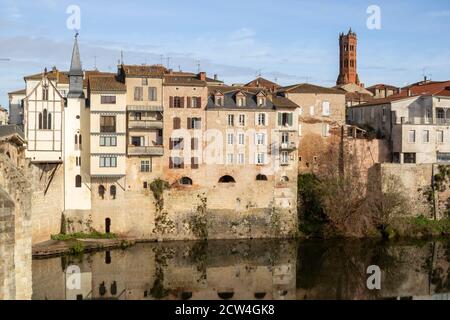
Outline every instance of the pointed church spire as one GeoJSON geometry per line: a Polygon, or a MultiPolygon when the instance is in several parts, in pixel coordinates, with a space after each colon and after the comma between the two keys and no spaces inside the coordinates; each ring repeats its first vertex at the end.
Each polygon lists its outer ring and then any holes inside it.
{"type": "Polygon", "coordinates": [[[81,64],[77,38],[78,38],[78,33],[76,33],[75,37],[73,50],[72,55],[71,65],[69,73],[69,89],[68,98],[79,98],[84,97],[83,86],[83,73],[81,64]]]}
{"type": "Polygon", "coordinates": [[[80,55],[78,45],[78,37],[79,33],[77,32],[75,35],[75,37],[72,55],[71,65],[69,74],[72,75],[83,75],[82,68],[80,59],[80,55]]]}

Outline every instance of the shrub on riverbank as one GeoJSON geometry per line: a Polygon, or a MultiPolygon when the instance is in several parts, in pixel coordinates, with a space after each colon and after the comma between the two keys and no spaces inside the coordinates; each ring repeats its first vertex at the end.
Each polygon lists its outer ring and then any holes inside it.
{"type": "Polygon", "coordinates": [[[97,231],[95,231],[88,233],[80,232],[68,234],[63,234],[51,235],[51,239],[54,240],[65,241],[77,239],[115,239],[117,238],[115,234],[111,233],[101,233],[97,231]]]}
{"type": "Polygon", "coordinates": [[[431,220],[422,216],[417,217],[410,217],[398,218],[392,219],[390,223],[385,230],[384,235],[385,237],[390,239],[397,238],[428,238],[444,236],[450,236],[450,218],[439,220],[431,220]]]}

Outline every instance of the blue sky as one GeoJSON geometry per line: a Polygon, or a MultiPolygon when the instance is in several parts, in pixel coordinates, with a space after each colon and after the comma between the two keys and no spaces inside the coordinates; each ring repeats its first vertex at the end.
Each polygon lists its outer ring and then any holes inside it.
{"type": "Polygon", "coordinates": [[[84,68],[93,68],[96,56],[98,69],[114,72],[122,49],[126,64],[161,63],[161,54],[165,65],[170,56],[170,68],[196,72],[198,59],[202,69],[210,75],[217,74],[229,84],[249,81],[260,73],[265,77],[283,84],[306,82],[327,86],[334,86],[338,73],[338,34],[351,28],[358,34],[358,58],[360,79],[368,86],[377,83],[403,85],[420,80],[424,72],[434,80],[450,79],[450,2],[437,0],[425,1],[335,0],[296,1],[292,0],[188,1],[175,0],[127,1],[33,0],[0,0],[0,59],[9,57],[9,61],[0,60],[0,104],[7,106],[7,92],[23,88],[23,75],[36,73],[54,65],[63,70],[68,69],[74,32],[66,27],[68,5],[79,5],[81,12],[80,48],[84,68]],[[366,11],[371,4],[381,8],[381,30],[369,30],[365,24],[369,15],[366,11]]]}

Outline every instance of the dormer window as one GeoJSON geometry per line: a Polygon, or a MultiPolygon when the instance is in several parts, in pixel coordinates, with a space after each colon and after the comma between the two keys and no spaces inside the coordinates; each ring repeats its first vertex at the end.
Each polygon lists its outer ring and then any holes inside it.
{"type": "Polygon", "coordinates": [[[241,107],[245,106],[245,97],[238,97],[237,100],[237,104],[240,108],[241,107]]]}
{"type": "Polygon", "coordinates": [[[265,107],[266,105],[266,98],[264,97],[258,97],[257,102],[258,100],[258,106],[261,107],[265,107]]]}
{"type": "Polygon", "coordinates": [[[215,105],[217,106],[221,106],[225,105],[223,103],[224,100],[223,95],[219,94],[216,94],[215,97],[215,105]]]}

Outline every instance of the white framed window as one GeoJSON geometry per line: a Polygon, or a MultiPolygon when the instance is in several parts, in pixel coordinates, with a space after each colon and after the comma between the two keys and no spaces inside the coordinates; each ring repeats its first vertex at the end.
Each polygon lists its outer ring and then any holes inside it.
{"type": "Polygon", "coordinates": [[[438,130],[436,134],[437,138],[437,143],[443,143],[444,141],[444,132],[442,130],[438,130]]]}
{"type": "Polygon", "coordinates": [[[100,136],[100,146],[117,146],[117,137],[113,136],[100,136]]]}
{"type": "Polygon", "coordinates": [[[228,153],[227,156],[227,164],[233,164],[234,162],[234,157],[233,153],[228,153]]]}
{"type": "Polygon", "coordinates": [[[256,115],[257,119],[256,124],[259,126],[266,126],[267,124],[267,117],[265,113],[259,113],[256,115]]]}
{"type": "Polygon", "coordinates": [[[289,134],[288,132],[284,132],[282,133],[281,142],[284,143],[289,143],[289,134]]]}
{"type": "Polygon", "coordinates": [[[239,133],[238,136],[238,141],[239,145],[244,145],[245,143],[245,134],[243,133],[239,133]]]}
{"type": "Polygon", "coordinates": [[[245,163],[245,158],[244,153],[239,153],[238,156],[238,164],[242,164],[241,165],[245,163]]]}
{"type": "Polygon", "coordinates": [[[429,130],[423,130],[422,135],[422,142],[425,143],[429,143],[429,130]]]}
{"type": "Polygon", "coordinates": [[[258,100],[258,106],[263,107],[266,105],[266,101],[265,97],[259,97],[258,100]]]}
{"type": "Polygon", "coordinates": [[[140,167],[140,171],[143,172],[150,172],[151,170],[151,165],[150,160],[141,160],[140,167]]]}
{"type": "Polygon", "coordinates": [[[327,101],[323,101],[322,104],[322,115],[325,116],[330,116],[330,103],[327,101]]]}
{"type": "Polygon", "coordinates": [[[324,137],[328,137],[329,135],[330,128],[329,124],[324,123],[323,125],[322,123],[322,136],[324,137]]]}
{"type": "Polygon", "coordinates": [[[282,151],[281,154],[281,159],[280,157],[281,164],[285,164],[283,165],[289,164],[289,153],[286,151],[282,151]]]}
{"type": "Polygon", "coordinates": [[[263,133],[257,133],[256,136],[256,144],[259,145],[265,145],[265,134],[263,133]]]}
{"type": "Polygon", "coordinates": [[[246,105],[246,101],[245,97],[239,97],[237,100],[237,105],[240,107],[242,107],[246,105]]]}
{"type": "Polygon", "coordinates": [[[265,164],[265,153],[261,152],[260,152],[256,154],[256,164],[260,165],[265,164]]]}
{"type": "Polygon", "coordinates": [[[415,130],[409,130],[408,138],[408,142],[411,143],[415,143],[416,141],[416,134],[415,130]]]}
{"type": "Polygon", "coordinates": [[[245,116],[244,114],[240,114],[239,117],[239,126],[245,126],[245,116]]]}
{"type": "Polygon", "coordinates": [[[233,114],[229,114],[227,117],[227,122],[228,126],[234,126],[234,116],[233,114]]]}
{"type": "Polygon", "coordinates": [[[233,145],[234,143],[234,134],[230,133],[228,133],[227,136],[227,144],[229,145],[233,145]]]}
{"type": "Polygon", "coordinates": [[[102,167],[117,167],[117,157],[115,156],[100,156],[100,162],[99,166],[102,167]]]}

